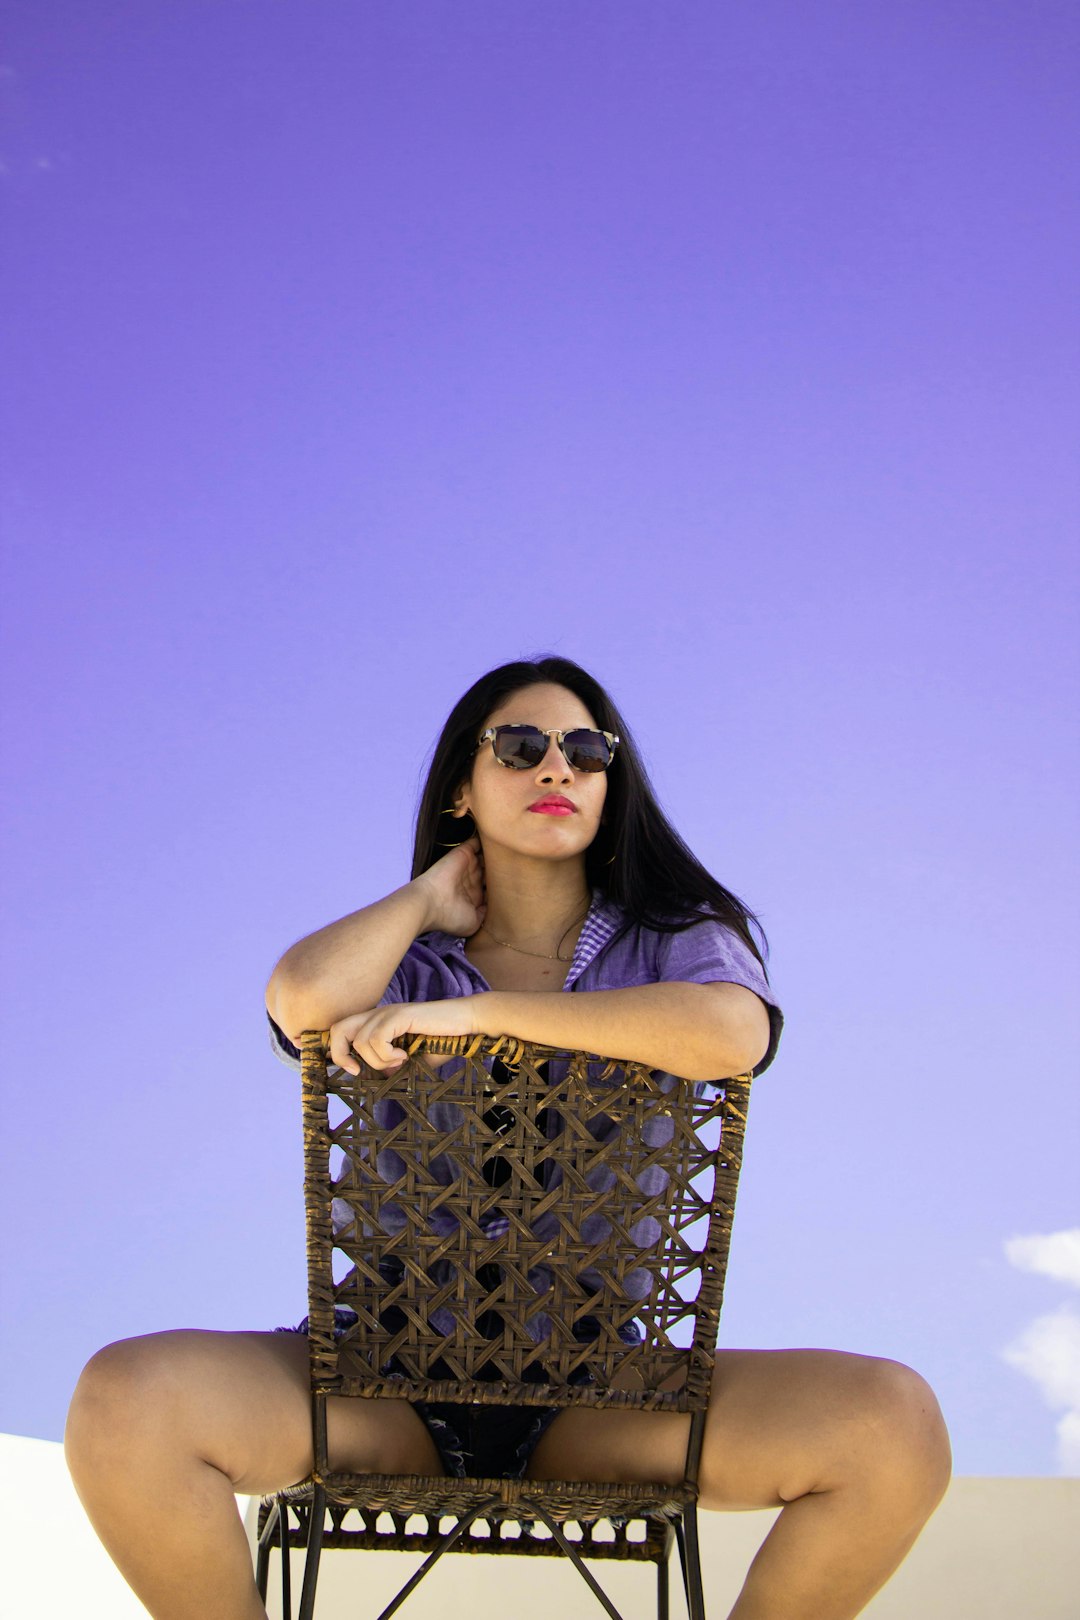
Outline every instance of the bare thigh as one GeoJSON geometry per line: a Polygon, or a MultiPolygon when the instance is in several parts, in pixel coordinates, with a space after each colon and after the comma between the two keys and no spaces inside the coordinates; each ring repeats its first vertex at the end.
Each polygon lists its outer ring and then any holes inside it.
{"type": "MultiPolygon", "coordinates": [[[[223,1472],[238,1493],[266,1494],[307,1477],[313,1465],[307,1338],[287,1333],[221,1333],[181,1329],[123,1341],[100,1350],[83,1372],[69,1416],[69,1445],[97,1453],[108,1435],[141,1442],[148,1454],[193,1454],[223,1472]]],[[[328,1402],[328,1448],[331,1466],[357,1472],[443,1474],[440,1458],[425,1425],[406,1400],[331,1398],[328,1402]]]]}
{"type": "MultiPolygon", "coordinates": [[[[948,1455],[944,1427],[933,1393],[916,1372],[895,1362],[835,1351],[810,1349],[783,1351],[724,1351],[716,1355],[700,1470],[701,1506],[718,1509],[748,1509],[780,1506],[802,1495],[832,1489],[862,1472],[867,1477],[890,1471],[941,1471],[941,1458],[948,1455]]],[[[580,1409],[562,1412],[547,1430],[530,1461],[530,1478],[677,1483],[683,1478],[690,1419],[687,1415],[580,1409]]]]}

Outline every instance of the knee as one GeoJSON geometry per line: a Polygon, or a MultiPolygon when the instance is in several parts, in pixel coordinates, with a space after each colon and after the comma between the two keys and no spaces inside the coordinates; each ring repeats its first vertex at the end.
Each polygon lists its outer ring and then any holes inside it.
{"type": "Polygon", "coordinates": [[[893,1495],[909,1500],[916,1515],[929,1516],[943,1496],[951,1476],[951,1450],[946,1426],[935,1394],[924,1378],[910,1367],[889,1359],[865,1358],[857,1422],[863,1443],[860,1449],[863,1467],[872,1469],[893,1495]]]}
{"type": "Polygon", "coordinates": [[[66,1461],[76,1483],[109,1469],[110,1460],[128,1456],[139,1434],[158,1427],[163,1421],[168,1402],[168,1383],[161,1346],[154,1341],[165,1336],[152,1336],[113,1343],[94,1354],[81,1373],[69,1407],[64,1439],[66,1461]]]}

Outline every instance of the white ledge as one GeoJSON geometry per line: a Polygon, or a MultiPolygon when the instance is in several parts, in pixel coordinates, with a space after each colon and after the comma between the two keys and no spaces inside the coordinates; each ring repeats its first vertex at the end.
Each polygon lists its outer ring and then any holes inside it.
{"type": "MultiPolygon", "coordinates": [[[[1080,1580],[1080,1480],[1055,1478],[963,1478],[957,1478],[904,1565],[863,1613],[871,1620],[1073,1620],[1080,1580]]],[[[67,1473],[59,1443],[0,1434],[0,1475],[5,1483],[5,1613],[43,1620],[135,1620],[147,1614],[115,1569],[87,1521],[67,1473]]],[[[544,1559],[541,1580],[533,1560],[447,1555],[407,1603],[407,1620],[433,1620],[496,1609],[522,1620],[550,1620],[552,1613],[602,1612],[571,1567],[544,1559]]],[[[354,1620],[358,1612],[377,1615],[420,1560],[414,1555],[327,1550],[320,1571],[318,1620],[354,1620]]],[[[733,1602],[748,1566],[776,1513],[701,1514],[706,1600],[711,1617],[725,1614],[733,1602]]],[[[644,1614],[656,1603],[652,1568],[593,1564],[595,1572],[625,1615],[644,1614]]],[[[279,1618],[277,1553],[270,1586],[270,1620],[279,1618]]],[[[672,1617],[681,1620],[684,1613],[676,1570],[672,1571],[672,1617]]],[[[250,1534],[258,1503],[238,1498],[250,1534]]],[[[300,1555],[293,1554],[299,1592],[300,1555]]]]}

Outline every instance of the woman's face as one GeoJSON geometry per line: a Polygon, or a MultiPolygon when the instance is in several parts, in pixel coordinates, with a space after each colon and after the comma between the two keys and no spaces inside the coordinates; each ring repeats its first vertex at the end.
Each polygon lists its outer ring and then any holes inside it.
{"type": "MultiPolygon", "coordinates": [[[[583,853],[597,836],[607,792],[607,772],[576,772],[567,762],[555,737],[549,737],[547,752],[537,766],[524,769],[509,768],[496,760],[490,741],[485,742],[473,760],[471,777],[455,800],[471,812],[483,847],[499,844],[518,853],[561,859],[583,853]],[[529,807],[554,794],[575,806],[572,815],[544,814],[529,807]]],[[[543,730],[599,729],[593,716],[574,693],[557,684],[538,684],[515,693],[489,715],[480,730],[500,724],[532,724],[543,730]]]]}

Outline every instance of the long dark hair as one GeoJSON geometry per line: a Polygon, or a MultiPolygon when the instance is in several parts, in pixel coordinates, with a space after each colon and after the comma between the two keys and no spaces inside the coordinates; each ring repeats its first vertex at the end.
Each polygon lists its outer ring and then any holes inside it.
{"type": "Polygon", "coordinates": [[[557,655],[505,664],[480,677],[452,709],[435,749],[418,808],[411,878],[427,870],[453,844],[465,841],[475,830],[470,818],[453,818],[448,812],[453,794],[470,775],[477,739],[493,711],[513,694],[538,683],[557,684],[573,692],[588,709],[599,729],[614,732],[621,739],[608,773],[605,820],[585,854],[587,883],[624,911],[632,923],[666,932],[679,932],[706,918],[714,918],[737,932],[764,967],[765,933],[755,915],[703,867],[663,814],[627,724],[603,687],[577,663],[557,655]]]}

